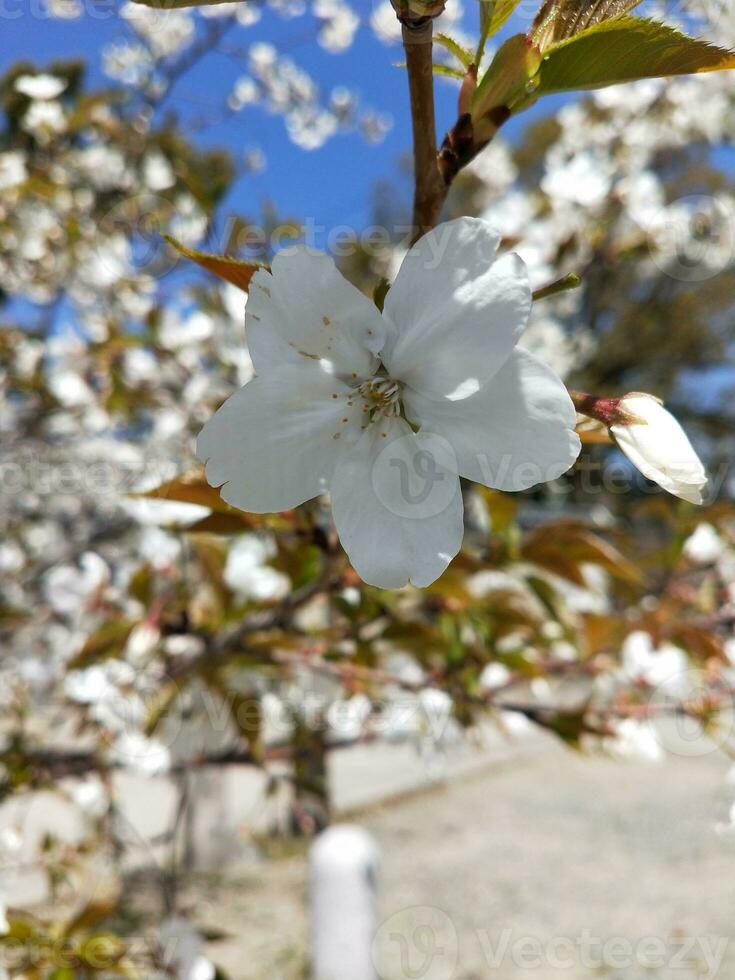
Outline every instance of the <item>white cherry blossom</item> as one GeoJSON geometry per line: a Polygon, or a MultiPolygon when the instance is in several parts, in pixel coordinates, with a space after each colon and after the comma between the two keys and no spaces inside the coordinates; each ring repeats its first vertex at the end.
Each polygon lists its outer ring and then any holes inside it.
{"type": "Polygon", "coordinates": [[[147,737],[140,732],[135,731],[121,732],[110,748],[110,756],[112,761],[118,765],[145,776],[156,776],[165,774],[170,770],[171,762],[170,752],[167,746],[157,739],[147,737]]]}
{"type": "Polygon", "coordinates": [[[569,159],[561,159],[559,154],[548,160],[549,168],[541,183],[542,188],[548,196],[591,208],[598,207],[606,201],[611,185],[611,163],[599,155],[588,152],[576,153],[569,159]]]}
{"type": "Polygon", "coordinates": [[[250,598],[262,601],[281,599],[288,595],[292,584],[287,576],[268,565],[267,561],[275,557],[276,547],[272,541],[256,535],[248,534],[239,537],[230,549],[222,578],[228,586],[245,598],[250,598]]]}
{"type": "Polygon", "coordinates": [[[408,252],[380,315],[371,301],[342,278],[330,257],[299,247],[279,253],[271,272],[259,271],[253,280],[246,312],[246,329],[256,377],[227,400],[200,434],[197,447],[211,485],[221,487],[222,499],[245,510],[259,513],[288,510],[329,489],[337,532],[356,570],[369,583],[383,587],[426,586],[440,576],[459,549],[463,538],[463,507],[459,476],[503,490],[518,491],[558,477],[572,465],[580,450],[572,403],[560,379],[536,358],[516,346],[530,316],[531,294],[524,265],[515,254],[498,255],[499,236],[485,221],[462,218],[431,231],[408,252]]]}
{"type": "Polygon", "coordinates": [[[686,656],[683,650],[671,643],[665,642],[656,647],[650,634],[641,630],[637,630],[627,635],[622,648],[622,658],[624,675],[630,680],[643,682],[653,687],[658,687],[670,691],[678,689],[685,677],[688,666],[686,656]]]}
{"type": "Polygon", "coordinates": [[[655,763],[662,761],[664,757],[664,752],[660,740],[652,723],[647,721],[641,722],[632,718],[626,718],[614,725],[614,736],[605,740],[605,745],[611,755],[625,761],[629,760],[655,763]]]}
{"type": "Polygon", "coordinates": [[[0,191],[5,191],[22,184],[28,179],[28,174],[24,157],[20,151],[12,151],[0,154],[0,191]]]}
{"type": "Polygon", "coordinates": [[[105,586],[109,580],[110,572],[108,566],[100,556],[90,551],[83,553],[78,562],[78,567],[68,565],[58,566],[49,570],[44,577],[43,582],[45,597],[52,608],[60,614],[72,617],[79,614],[105,586]]]}
{"type": "Polygon", "coordinates": [[[66,129],[66,119],[63,108],[59,102],[51,100],[49,101],[32,101],[21,122],[23,128],[43,143],[47,143],[52,138],[66,129]]]}
{"type": "Polygon", "coordinates": [[[55,99],[64,92],[68,84],[66,80],[50,74],[39,74],[37,75],[22,75],[17,78],[14,85],[16,91],[32,99],[39,100],[48,100],[55,99]]]}
{"type": "Polygon", "coordinates": [[[700,565],[710,565],[718,561],[725,554],[726,547],[724,542],[713,525],[706,522],[698,525],[693,534],[688,537],[683,546],[683,554],[691,561],[700,565]]]}
{"type": "Polygon", "coordinates": [[[707,485],[707,475],[701,462],[682,427],[657,398],[644,393],[631,393],[620,400],[620,408],[635,418],[635,422],[612,424],[610,431],[618,446],[642,474],[672,494],[695,504],[703,504],[703,493],[707,485]]]}

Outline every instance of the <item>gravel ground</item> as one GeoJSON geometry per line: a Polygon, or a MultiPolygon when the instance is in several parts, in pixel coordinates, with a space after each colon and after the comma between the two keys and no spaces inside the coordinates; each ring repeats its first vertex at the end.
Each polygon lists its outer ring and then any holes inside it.
{"type": "MultiPolygon", "coordinates": [[[[715,823],[724,819],[735,791],[724,783],[728,763],[716,753],[693,759],[671,756],[661,766],[580,756],[542,740],[536,752],[450,785],[362,813],[359,821],[374,835],[381,849],[380,928],[376,946],[384,980],[519,980],[523,978],[660,978],[735,977],[735,838],[715,833],[715,823]]],[[[235,882],[196,889],[197,917],[229,932],[233,938],[211,945],[209,954],[237,980],[296,980],[307,975],[306,865],[303,853],[263,861],[256,871],[235,882]]]]}

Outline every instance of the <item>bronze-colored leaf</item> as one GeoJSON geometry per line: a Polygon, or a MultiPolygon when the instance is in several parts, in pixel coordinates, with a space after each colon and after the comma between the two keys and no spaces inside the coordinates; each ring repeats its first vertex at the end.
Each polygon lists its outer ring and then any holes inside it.
{"type": "Polygon", "coordinates": [[[245,261],[225,256],[220,256],[191,249],[169,236],[165,235],[166,241],[183,256],[195,262],[218,277],[234,285],[247,292],[252,278],[257,271],[262,270],[268,271],[268,267],[262,264],[245,261]]]}
{"type": "Polygon", "coordinates": [[[583,445],[596,445],[601,444],[611,445],[613,441],[607,428],[597,420],[586,419],[578,424],[575,430],[583,445]]]}
{"type": "Polygon", "coordinates": [[[92,901],[87,904],[66,924],[64,931],[65,936],[71,936],[78,932],[85,931],[98,925],[108,919],[115,913],[117,906],[117,901],[114,897],[97,901],[92,901]]]}
{"type": "Polygon", "coordinates": [[[581,524],[573,521],[561,521],[541,526],[531,532],[523,543],[521,549],[523,558],[580,585],[586,584],[582,568],[583,564],[593,564],[605,569],[614,577],[631,584],[640,584],[642,577],[638,567],[607,541],[581,524]]]}
{"type": "Polygon", "coordinates": [[[722,641],[713,631],[685,623],[678,623],[666,629],[667,639],[686,650],[697,662],[704,663],[710,659],[728,662],[722,641]]]}
{"type": "Polygon", "coordinates": [[[207,508],[218,513],[230,514],[240,512],[223,501],[220,495],[219,489],[211,487],[204,476],[204,471],[201,467],[173,479],[152,490],[132,494],[129,496],[150,499],[168,500],[199,505],[207,508]]]}
{"type": "Polygon", "coordinates": [[[236,534],[241,534],[262,525],[257,518],[233,508],[231,513],[217,512],[211,514],[187,528],[187,534],[205,533],[226,536],[236,534]]]}

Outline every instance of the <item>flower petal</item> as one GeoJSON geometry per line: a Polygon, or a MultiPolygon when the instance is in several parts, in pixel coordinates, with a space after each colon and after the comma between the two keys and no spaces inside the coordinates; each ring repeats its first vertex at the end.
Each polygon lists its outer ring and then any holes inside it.
{"type": "Polygon", "coordinates": [[[360,400],[353,402],[351,389],[309,362],[302,365],[287,364],[256,377],[230,397],[204,427],[197,440],[197,455],[206,465],[207,481],[213,486],[221,486],[221,496],[227,502],[246,511],[264,513],[283,511],[298,505],[324,491],[331,476],[341,447],[359,439],[360,400]]]}
{"type": "Polygon", "coordinates": [[[431,399],[408,389],[404,390],[404,403],[408,417],[422,426],[421,431],[436,433],[451,443],[458,461],[458,472],[461,476],[497,489],[519,491],[557,478],[571,467],[579,454],[581,446],[579,438],[574,431],[576,417],[574,407],[563,383],[551,369],[525,350],[517,348],[496,375],[476,395],[461,401],[431,399]]]}
{"type": "Polygon", "coordinates": [[[460,548],[463,535],[463,501],[450,446],[438,437],[416,436],[402,418],[392,418],[374,422],[355,445],[339,459],[330,488],[335,524],[343,545],[356,571],[367,583],[384,588],[398,588],[410,583],[424,588],[441,575],[460,548]]]}
{"type": "Polygon", "coordinates": [[[646,394],[629,394],[622,399],[621,406],[641,420],[643,424],[614,424],[610,430],[618,446],[633,464],[647,478],[658,484],[669,493],[695,504],[702,504],[708,480],[705,469],[685,432],[673,415],[655,398],[646,394]]]}
{"type": "Polygon", "coordinates": [[[384,344],[385,326],[380,313],[371,301],[341,275],[330,257],[302,246],[279,251],[272,264],[272,274],[260,270],[251,281],[245,321],[248,347],[257,372],[261,373],[285,363],[303,363],[305,359],[320,362],[328,372],[346,377],[370,377],[376,365],[375,355],[384,344]]]}
{"type": "Polygon", "coordinates": [[[490,225],[479,219],[462,218],[442,225],[425,235],[408,253],[386,298],[384,312],[389,332],[382,358],[392,377],[425,394],[436,397],[463,398],[473,394],[495,374],[507,359],[527,324],[532,300],[525,266],[518,256],[508,254],[498,257],[499,236],[490,225]]]}

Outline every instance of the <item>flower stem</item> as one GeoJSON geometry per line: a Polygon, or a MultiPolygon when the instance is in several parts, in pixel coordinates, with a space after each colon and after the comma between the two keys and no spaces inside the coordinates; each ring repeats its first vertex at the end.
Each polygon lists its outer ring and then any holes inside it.
{"type": "Polygon", "coordinates": [[[402,20],[402,32],[409,82],[413,138],[415,188],[414,195],[412,244],[437,225],[446,194],[446,189],[438,166],[432,53],[433,21],[431,17],[410,18],[405,16],[402,20]]]}
{"type": "Polygon", "coordinates": [[[533,300],[537,301],[551,297],[563,292],[581,287],[582,281],[578,274],[572,273],[544,287],[539,288],[533,292],[533,300]]]}
{"type": "Polygon", "coordinates": [[[620,398],[607,398],[599,397],[589,393],[570,390],[569,395],[578,413],[594,419],[608,427],[615,425],[646,424],[644,421],[625,409],[620,403],[624,400],[620,398]]]}

